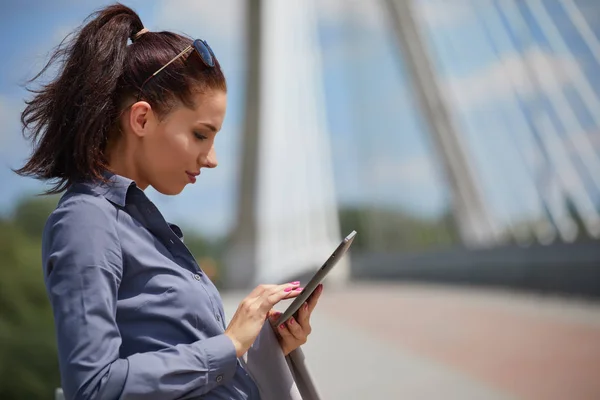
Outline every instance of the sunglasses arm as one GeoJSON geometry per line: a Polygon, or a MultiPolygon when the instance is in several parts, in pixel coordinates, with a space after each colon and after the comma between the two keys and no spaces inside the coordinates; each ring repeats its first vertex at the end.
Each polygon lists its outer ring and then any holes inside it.
{"type": "Polygon", "coordinates": [[[194,47],[191,45],[189,45],[170,61],[154,73],[150,78],[153,77],[159,73],[164,69],[181,57],[185,54],[191,49],[194,47]]]}

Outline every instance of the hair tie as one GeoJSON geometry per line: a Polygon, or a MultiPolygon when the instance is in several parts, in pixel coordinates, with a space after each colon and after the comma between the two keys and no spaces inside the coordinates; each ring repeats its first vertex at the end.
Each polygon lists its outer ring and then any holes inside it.
{"type": "Polygon", "coordinates": [[[141,36],[150,31],[146,28],[144,28],[142,29],[134,35],[132,41],[134,42],[138,40],[141,36]]]}

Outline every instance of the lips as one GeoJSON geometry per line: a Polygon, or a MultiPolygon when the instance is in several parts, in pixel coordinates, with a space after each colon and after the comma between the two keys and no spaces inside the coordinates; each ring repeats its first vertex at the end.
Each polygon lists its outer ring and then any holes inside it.
{"type": "Polygon", "coordinates": [[[189,179],[192,184],[196,182],[196,177],[201,174],[199,173],[194,173],[187,171],[186,170],[186,175],[187,173],[189,179]]]}

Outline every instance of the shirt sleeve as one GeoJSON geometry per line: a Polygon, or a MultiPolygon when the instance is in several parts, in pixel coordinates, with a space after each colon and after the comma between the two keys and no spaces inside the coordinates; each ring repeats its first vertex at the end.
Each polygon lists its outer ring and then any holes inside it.
{"type": "Polygon", "coordinates": [[[236,350],[230,339],[225,334],[188,344],[181,344],[154,352],[140,353],[120,359],[121,336],[116,321],[117,294],[123,273],[122,255],[117,228],[117,209],[104,199],[92,198],[90,200],[70,199],[55,210],[49,218],[44,233],[42,254],[46,287],[53,310],[58,344],[58,354],[63,390],[67,399],[184,399],[199,396],[233,379],[237,366],[236,350]]]}

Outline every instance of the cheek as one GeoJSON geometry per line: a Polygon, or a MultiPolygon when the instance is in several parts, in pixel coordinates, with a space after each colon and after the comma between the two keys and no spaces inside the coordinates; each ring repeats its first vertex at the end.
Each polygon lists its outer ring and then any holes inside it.
{"type": "Polygon", "coordinates": [[[153,145],[153,152],[158,162],[155,164],[160,164],[163,170],[169,171],[175,169],[181,169],[178,167],[189,163],[191,157],[193,157],[192,150],[193,144],[190,137],[184,133],[172,133],[164,132],[153,145]]]}
{"type": "Polygon", "coordinates": [[[185,171],[193,167],[195,160],[193,155],[190,151],[194,142],[182,134],[167,134],[156,138],[148,148],[145,156],[148,163],[146,167],[147,179],[150,185],[159,192],[166,195],[176,195],[183,189],[188,182],[185,171]]]}

